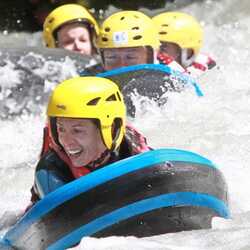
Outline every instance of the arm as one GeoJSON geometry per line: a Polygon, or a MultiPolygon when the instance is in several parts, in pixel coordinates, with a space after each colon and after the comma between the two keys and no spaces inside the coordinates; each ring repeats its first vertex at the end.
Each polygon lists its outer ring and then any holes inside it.
{"type": "Polygon", "coordinates": [[[73,180],[74,178],[71,172],[68,167],[57,155],[54,151],[50,151],[42,157],[38,163],[35,173],[35,179],[34,190],[40,199],[42,198],[49,193],[69,182],[73,180]]]}

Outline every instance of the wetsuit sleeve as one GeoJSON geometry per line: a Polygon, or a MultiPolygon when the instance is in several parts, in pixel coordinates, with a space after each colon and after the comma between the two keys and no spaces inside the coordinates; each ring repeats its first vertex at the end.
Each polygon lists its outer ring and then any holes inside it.
{"type": "Polygon", "coordinates": [[[103,66],[100,64],[97,64],[90,66],[79,72],[80,76],[94,76],[99,73],[102,73],[104,70],[103,66]]]}
{"type": "MultiPolygon", "coordinates": [[[[35,181],[33,189],[33,192],[37,195],[39,199],[43,198],[44,196],[74,179],[74,178],[71,172],[66,164],[58,157],[54,151],[50,151],[44,155],[40,160],[37,165],[35,172],[35,181]]],[[[32,196],[35,198],[35,195],[32,196]]]]}
{"type": "Polygon", "coordinates": [[[211,69],[215,67],[216,66],[216,62],[213,58],[209,57],[208,58],[208,64],[207,62],[208,69],[211,69]]]}

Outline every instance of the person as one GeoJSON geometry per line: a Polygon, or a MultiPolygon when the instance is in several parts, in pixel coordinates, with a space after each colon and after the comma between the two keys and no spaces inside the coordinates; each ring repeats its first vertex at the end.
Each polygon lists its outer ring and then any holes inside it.
{"type": "Polygon", "coordinates": [[[159,52],[157,57],[160,63],[168,65],[171,67],[172,62],[176,65],[175,61],[183,67],[182,72],[187,72],[193,76],[196,77],[200,75],[206,71],[214,67],[217,63],[210,56],[200,53],[203,41],[203,31],[201,26],[195,18],[188,14],[181,12],[164,12],[152,18],[158,30],[158,34],[160,42],[161,43],[159,52]]]}
{"type": "Polygon", "coordinates": [[[73,3],[78,4],[84,6],[88,8],[90,7],[88,2],[85,0],[27,0],[31,5],[31,9],[32,13],[36,20],[36,22],[39,26],[39,28],[43,27],[44,22],[46,18],[52,10],[61,5],[66,4],[73,3]]]}
{"type": "Polygon", "coordinates": [[[109,164],[139,153],[150,150],[145,138],[137,130],[126,124],[126,110],[122,95],[115,83],[108,79],[99,77],[89,76],[90,77],[75,77],[67,80],[57,85],[52,94],[49,101],[47,110],[48,120],[48,126],[45,128],[43,148],[40,159],[36,167],[34,184],[31,190],[32,195],[30,204],[26,211],[36,202],[52,191],[68,182],[92,172],[109,164]]]}
{"type": "Polygon", "coordinates": [[[99,33],[99,27],[95,19],[89,12],[86,8],[80,5],[76,4],[66,4],[56,8],[46,17],[43,28],[43,35],[44,41],[47,47],[52,48],[62,48],[68,50],[77,52],[83,55],[96,55],[96,38],[99,33]]]}
{"type": "Polygon", "coordinates": [[[102,60],[102,65],[94,71],[91,67],[82,74],[86,74],[86,72],[94,73],[98,73],[126,66],[150,63],[154,63],[156,59],[157,51],[159,47],[160,43],[157,37],[158,36],[151,18],[139,11],[120,11],[108,17],[102,24],[100,28],[100,33],[97,39],[97,47],[102,60]]]}

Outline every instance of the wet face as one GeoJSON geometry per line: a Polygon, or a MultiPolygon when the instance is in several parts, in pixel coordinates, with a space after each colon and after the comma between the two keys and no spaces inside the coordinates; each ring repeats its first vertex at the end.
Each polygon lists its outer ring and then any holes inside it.
{"type": "Polygon", "coordinates": [[[140,64],[144,64],[148,63],[148,51],[146,47],[133,47],[129,48],[113,48],[103,49],[103,53],[104,65],[105,70],[110,70],[115,69],[121,67],[140,64]]]}
{"type": "Polygon", "coordinates": [[[76,23],[71,23],[73,24],[68,24],[59,29],[58,33],[57,34],[58,47],[73,51],[80,53],[84,55],[91,55],[92,51],[92,48],[91,37],[87,28],[82,24],[76,23]]]}
{"type": "Polygon", "coordinates": [[[95,124],[89,119],[84,119],[62,118],[57,118],[57,128],[58,138],[60,143],[63,147],[66,153],[75,167],[83,166],[99,158],[106,149],[104,144],[99,130],[95,124]]]}
{"type": "Polygon", "coordinates": [[[181,49],[177,44],[168,42],[161,42],[160,51],[162,53],[172,57],[174,60],[180,64],[181,62],[181,49]]]}

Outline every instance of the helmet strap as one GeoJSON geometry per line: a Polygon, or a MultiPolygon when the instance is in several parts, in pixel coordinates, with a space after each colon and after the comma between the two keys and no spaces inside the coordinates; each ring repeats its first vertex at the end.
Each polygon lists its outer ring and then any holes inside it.
{"type": "Polygon", "coordinates": [[[121,132],[122,120],[120,119],[115,119],[112,125],[112,134],[113,142],[111,148],[112,149],[107,149],[102,153],[100,157],[99,157],[95,160],[90,162],[86,165],[83,167],[86,167],[89,171],[93,171],[98,169],[101,168],[103,163],[105,163],[108,156],[109,156],[110,159],[111,154],[115,152],[116,142],[121,132]]]}
{"type": "MultiPolygon", "coordinates": [[[[107,149],[96,159],[97,160],[91,161],[84,166],[86,168],[90,171],[93,171],[101,167],[102,165],[111,153],[111,150],[107,149]]],[[[51,131],[53,139],[55,142],[60,148],[64,152],[65,152],[63,147],[60,143],[58,139],[58,135],[56,125],[56,117],[51,117],[50,120],[51,131]]]]}
{"type": "Polygon", "coordinates": [[[118,138],[119,138],[121,131],[122,124],[122,120],[118,118],[117,118],[113,121],[112,128],[112,137],[113,141],[110,151],[113,152],[115,150],[118,138]]]}
{"type": "Polygon", "coordinates": [[[185,68],[186,68],[192,64],[195,58],[195,54],[194,53],[190,56],[189,57],[189,52],[188,50],[190,49],[185,48],[181,50],[181,65],[185,68]]]}
{"type": "Polygon", "coordinates": [[[98,53],[100,54],[101,58],[102,65],[105,69],[105,61],[103,49],[98,49],[98,53]]]}
{"type": "Polygon", "coordinates": [[[154,63],[156,58],[156,54],[154,50],[151,46],[146,46],[147,52],[147,62],[148,64],[152,64],[154,63]]]}
{"type": "Polygon", "coordinates": [[[87,164],[83,166],[88,169],[91,172],[98,169],[102,167],[102,164],[106,162],[105,160],[109,159],[110,155],[111,155],[111,151],[108,149],[106,149],[96,160],[92,161],[91,161],[87,164]]]}

